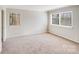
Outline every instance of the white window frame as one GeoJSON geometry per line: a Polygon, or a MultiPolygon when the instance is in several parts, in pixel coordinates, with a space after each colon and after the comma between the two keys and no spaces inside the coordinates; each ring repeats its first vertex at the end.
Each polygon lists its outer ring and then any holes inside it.
{"type": "MultiPolygon", "coordinates": [[[[59,24],[53,24],[51,21],[51,23],[52,25],[59,26],[72,28],[73,26],[73,12],[71,11],[66,11],[66,12],[54,13],[53,13],[50,15],[55,14],[59,14],[59,24]],[[66,25],[68,26],[65,25],[62,25],[61,22],[61,14],[63,13],[67,13],[70,12],[71,14],[71,26],[66,25]]],[[[52,17],[51,15],[51,20],[52,22],[52,17]]]]}
{"type": "MultiPolygon", "coordinates": [[[[59,20],[59,24],[53,24],[51,19],[51,24],[54,25],[59,25],[60,23],[60,22],[59,20]]],[[[50,15],[58,14],[60,13],[54,13],[50,15]]],[[[52,15],[51,18],[52,20],[52,15]]],[[[60,15],[58,16],[60,17],[60,15]]],[[[60,18],[58,19],[60,20],[60,18]]]]}

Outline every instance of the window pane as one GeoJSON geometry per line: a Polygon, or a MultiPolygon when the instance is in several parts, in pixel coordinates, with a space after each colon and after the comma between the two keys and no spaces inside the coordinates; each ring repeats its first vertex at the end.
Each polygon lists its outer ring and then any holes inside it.
{"type": "Polygon", "coordinates": [[[70,26],[71,26],[71,12],[66,12],[68,13],[61,13],[61,25],[70,26]]]}
{"type": "Polygon", "coordinates": [[[52,24],[59,24],[59,14],[53,14],[52,17],[52,24]]]}

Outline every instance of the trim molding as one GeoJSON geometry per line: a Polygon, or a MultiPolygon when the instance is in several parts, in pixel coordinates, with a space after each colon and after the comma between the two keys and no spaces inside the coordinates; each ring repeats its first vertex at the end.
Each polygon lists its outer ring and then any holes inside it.
{"type": "Polygon", "coordinates": [[[53,33],[47,32],[53,35],[64,39],[68,41],[72,42],[76,44],[79,44],[79,42],[71,40],[71,39],[66,38],[53,33]]]}

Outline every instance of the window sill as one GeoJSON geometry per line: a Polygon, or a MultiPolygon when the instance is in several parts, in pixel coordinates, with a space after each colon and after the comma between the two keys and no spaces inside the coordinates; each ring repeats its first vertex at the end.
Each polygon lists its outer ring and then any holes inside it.
{"type": "Polygon", "coordinates": [[[63,25],[51,24],[52,26],[63,27],[68,28],[72,28],[74,26],[65,26],[63,25]]]}

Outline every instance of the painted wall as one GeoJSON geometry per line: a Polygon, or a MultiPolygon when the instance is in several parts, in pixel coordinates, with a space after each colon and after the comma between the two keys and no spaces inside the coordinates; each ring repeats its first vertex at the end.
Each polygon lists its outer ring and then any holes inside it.
{"type": "Polygon", "coordinates": [[[0,53],[2,50],[2,19],[1,8],[0,11],[0,53]]]}
{"type": "Polygon", "coordinates": [[[45,12],[31,11],[22,10],[10,9],[7,8],[6,11],[6,38],[10,38],[18,36],[26,35],[30,35],[34,34],[43,33],[47,31],[47,16],[45,12]],[[20,19],[21,25],[17,26],[10,26],[9,23],[9,16],[10,12],[14,12],[20,14],[20,19]]]}
{"type": "Polygon", "coordinates": [[[49,11],[48,14],[49,23],[47,24],[49,24],[48,29],[49,32],[55,34],[66,38],[79,43],[79,6],[71,6],[67,7],[61,8],[51,11],[49,11]],[[73,13],[73,21],[72,19],[73,23],[72,25],[74,26],[70,27],[65,27],[53,25],[51,23],[51,14],[53,13],[66,12],[67,11],[72,11],[73,13]]]}

